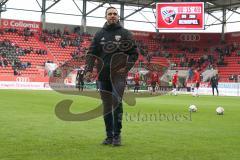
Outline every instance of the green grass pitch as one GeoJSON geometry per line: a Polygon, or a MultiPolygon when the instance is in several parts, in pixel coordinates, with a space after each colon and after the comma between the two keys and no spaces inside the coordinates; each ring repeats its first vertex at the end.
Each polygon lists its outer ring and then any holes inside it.
{"type": "Polygon", "coordinates": [[[65,95],[51,91],[4,90],[0,90],[0,160],[126,160],[227,160],[240,160],[240,110],[239,97],[219,97],[207,96],[193,97],[189,95],[169,96],[169,95],[146,98],[138,98],[136,106],[132,107],[124,104],[122,139],[123,146],[119,147],[103,146],[99,144],[105,137],[103,119],[100,117],[89,121],[73,122],[63,121],[57,118],[54,111],[56,103],[64,99],[72,99],[74,102],[72,106],[71,111],[75,113],[82,112],[89,110],[91,106],[97,106],[101,101],[89,97],[65,95]],[[195,104],[198,108],[197,112],[190,115],[187,108],[191,104],[195,104]],[[217,106],[221,106],[225,108],[224,116],[216,115],[215,110],[217,106]]]}

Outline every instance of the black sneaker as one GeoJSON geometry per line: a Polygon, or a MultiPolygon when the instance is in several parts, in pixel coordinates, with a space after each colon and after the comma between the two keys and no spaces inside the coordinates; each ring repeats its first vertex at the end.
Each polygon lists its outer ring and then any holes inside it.
{"type": "Polygon", "coordinates": [[[121,137],[119,136],[117,136],[113,138],[112,143],[113,146],[121,146],[121,137]]]}
{"type": "Polygon", "coordinates": [[[107,145],[112,144],[113,140],[113,138],[112,137],[108,137],[105,139],[104,140],[102,143],[103,145],[107,145]]]}

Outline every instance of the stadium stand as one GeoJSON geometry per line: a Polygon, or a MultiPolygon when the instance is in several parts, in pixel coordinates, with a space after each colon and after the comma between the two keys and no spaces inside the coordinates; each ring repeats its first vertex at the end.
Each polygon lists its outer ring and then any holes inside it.
{"type": "MultiPolygon", "coordinates": [[[[220,81],[231,81],[230,76],[239,74],[240,62],[239,49],[238,45],[239,39],[238,37],[232,38],[233,33],[227,34],[226,42],[222,43],[220,39],[220,34],[215,33],[187,34],[174,34],[168,33],[159,35],[158,33],[142,32],[142,34],[137,34],[133,30],[138,45],[140,49],[140,55],[136,66],[144,64],[154,64],[163,66],[171,69],[186,70],[190,68],[199,68],[203,71],[212,67],[218,70],[221,78],[220,81]]],[[[78,66],[84,65],[83,63],[79,63],[77,57],[84,55],[91,41],[91,35],[83,35],[72,33],[65,34],[60,32],[58,37],[57,31],[45,31],[27,36],[25,36],[25,30],[10,29],[1,30],[1,34],[0,41],[3,43],[6,39],[10,43],[15,52],[12,56],[7,57],[1,54],[1,62],[0,73],[3,75],[10,75],[35,76],[42,77],[46,76],[46,72],[44,75],[44,64],[49,61],[61,65],[68,61],[73,60],[73,65],[78,66]],[[14,60],[19,61],[21,66],[16,69],[13,64],[14,60]],[[6,65],[3,64],[4,59],[8,64],[6,65]],[[24,52],[23,54],[19,54],[20,50],[24,52]]]]}

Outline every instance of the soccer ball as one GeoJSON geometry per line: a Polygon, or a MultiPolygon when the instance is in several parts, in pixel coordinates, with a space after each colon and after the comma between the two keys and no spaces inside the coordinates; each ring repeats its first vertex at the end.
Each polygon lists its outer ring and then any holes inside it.
{"type": "Polygon", "coordinates": [[[197,107],[194,105],[190,105],[189,107],[189,111],[192,112],[196,112],[197,111],[197,107]]]}
{"type": "Polygon", "coordinates": [[[216,111],[217,115],[223,115],[224,113],[224,108],[222,107],[217,107],[216,111]]]}

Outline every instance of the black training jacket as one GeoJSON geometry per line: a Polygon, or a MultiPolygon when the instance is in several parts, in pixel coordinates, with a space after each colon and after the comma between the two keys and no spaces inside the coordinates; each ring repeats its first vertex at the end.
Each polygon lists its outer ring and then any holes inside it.
{"type": "Polygon", "coordinates": [[[88,72],[88,71],[92,72],[94,65],[95,60],[97,59],[97,63],[98,77],[99,80],[110,80],[110,72],[112,74],[111,75],[116,74],[117,74],[119,69],[126,67],[126,72],[130,70],[131,69],[138,58],[138,53],[136,45],[132,35],[128,30],[123,28],[119,23],[112,25],[107,25],[107,23],[105,23],[105,24],[101,30],[96,33],[94,37],[88,52],[87,51],[86,64],[85,71],[88,72]]]}

